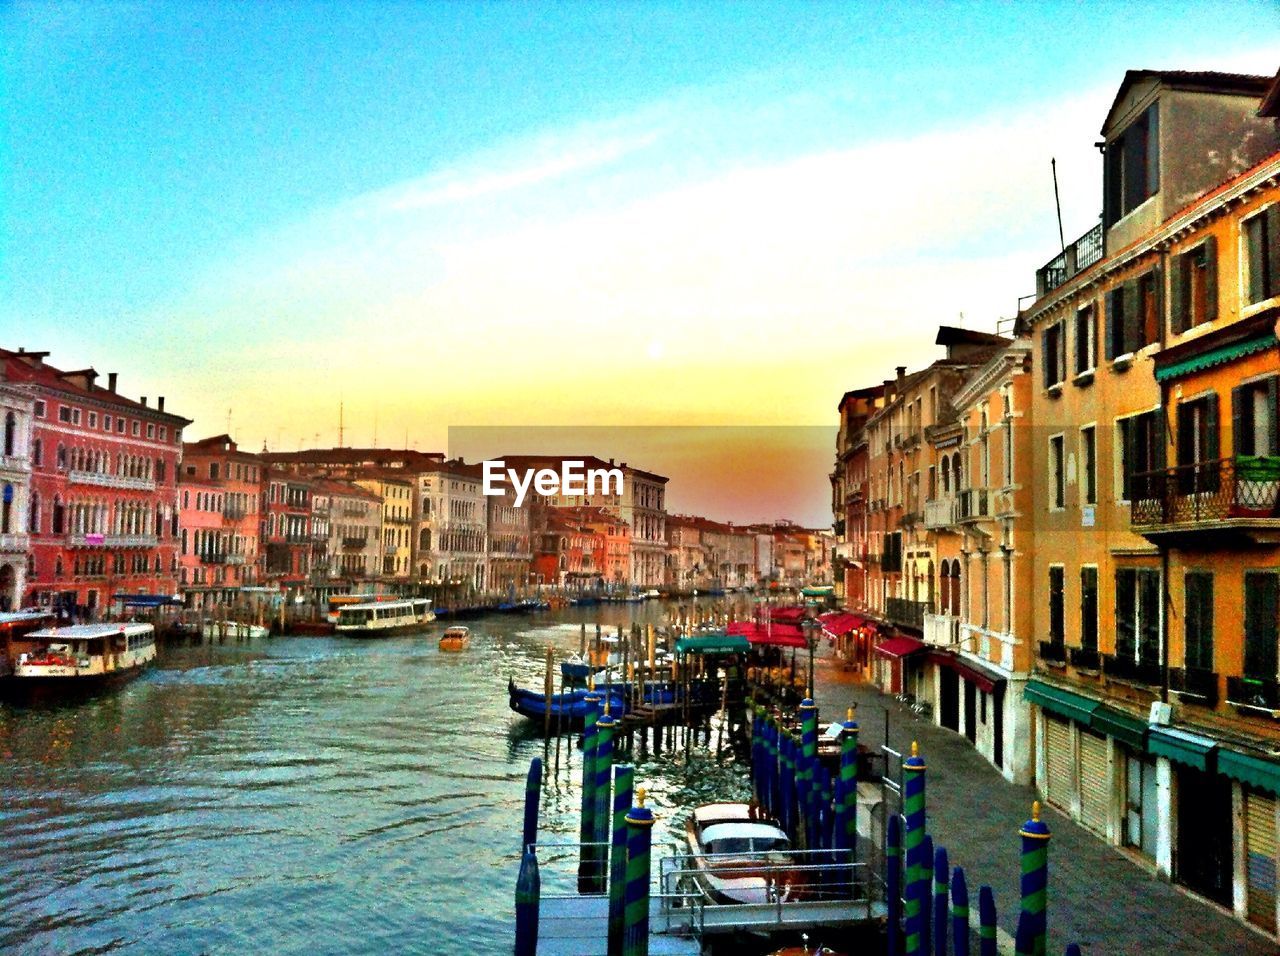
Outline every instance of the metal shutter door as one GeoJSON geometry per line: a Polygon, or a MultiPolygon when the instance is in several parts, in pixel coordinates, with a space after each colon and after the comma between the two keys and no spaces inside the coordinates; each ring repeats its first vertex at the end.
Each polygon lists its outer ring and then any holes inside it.
{"type": "Polygon", "coordinates": [[[1048,802],[1070,813],[1073,795],[1073,756],[1070,749],[1069,724],[1065,721],[1045,714],[1046,765],[1048,778],[1046,795],[1048,802]]]}
{"type": "Polygon", "coordinates": [[[1272,932],[1276,931],[1276,844],[1275,799],[1257,792],[1246,789],[1244,793],[1246,825],[1246,863],[1247,915],[1250,922],[1272,932]]]}
{"type": "Polygon", "coordinates": [[[1110,789],[1108,784],[1106,739],[1089,732],[1082,731],[1079,736],[1080,755],[1081,819],[1083,825],[1102,835],[1106,835],[1110,795],[1110,789]]]}

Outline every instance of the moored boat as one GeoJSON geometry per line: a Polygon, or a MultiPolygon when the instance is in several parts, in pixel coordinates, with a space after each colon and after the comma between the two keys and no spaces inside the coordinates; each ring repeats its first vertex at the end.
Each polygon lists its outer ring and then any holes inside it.
{"type": "MultiPolygon", "coordinates": [[[[551,722],[562,729],[581,729],[584,723],[587,710],[586,696],[591,692],[584,689],[568,691],[551,695],[549,699],[546,694],[517,687],[512,679],[508,687],[510,709],[534,721],[545,721],[549,710],[551,722]]],[[[627,709],[627,696],[625,688],[620,685],[607,688],[610,715],[621,718],[627,709]]],[[[597,688],[596,692],[603,700],[606,688],[597,688]]]]}
{"type": "Polygon", "coordinates": [[[229,639],[238,640],[262,638],[269,636],[270,630],[265,626],[230,620],[225,621],[213,620],[208,620],[204,622],[202,634],[205,639],[229,639]]]}
{"type": "Polygon", "coordinates": [[[444,651],[462,651],[470,645],[470,637],[469,628],[459,625],[455,625],[447,628],[439,640],[439,650],[444,651]]]}
{"type": "Polygon", "coordinates": [[[35,644],[35,649],[20,654],[14,666],[12,684],[23,688],[54,685],[61,687],[90,687],[121,681],[137,675],[157,657],[154,626],[143,623],[104,623],[40,629],[26,635],[25,640],[35,644]]]}
{"type": "Polygon", "coordinates": [[[56,618],[48,611],[21,611],[0,613],[0,677],[6,677],[12,674],[17,657],[25,651],[37,650],[38,644],[27,639],[31,633],[54,624],[56,618]]]}
{"type": "Polygon", "coordinates": [[[339,611],[335,632],[340,636],[363,637],[382,637],[419,630],[436,619],[431,609],[431,601],[427,599],[405,599],[395,601],[361,603],[344,606],[339,611]]]}
{"type": "Polygon", "coordinates": [[[744,803],[712,803],[695,808],[685,823],[695,884],[709,902],[720,904],[769,903],[788,900],[797,881],[791,877],[790,840],[779,824],[752,805],[744,803]]]}

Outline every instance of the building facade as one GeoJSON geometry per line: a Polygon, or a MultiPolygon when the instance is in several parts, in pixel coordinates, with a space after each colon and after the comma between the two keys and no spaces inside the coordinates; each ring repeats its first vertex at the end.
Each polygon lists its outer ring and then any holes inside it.
{"type": "Polygon", "coordinates": [[[219,435],[184,445],[180,476],[181,582],[186,605],[199,608],[210,603],[233,603],[240,599],[240,588],[257,586],[259,578],[259,545],[262,466],[256,455],[241,451],[229,435],[219,435]]]}
{"type": "Polygon", "coordinates": [[[3,430],[0,448],[0,612],[16,610],[23,605],[30,544],[30,505],[32,429],[34,399],[29,389],[8,385],[5,380],[4,369],[0,365],[0,426],[3,430]]]}

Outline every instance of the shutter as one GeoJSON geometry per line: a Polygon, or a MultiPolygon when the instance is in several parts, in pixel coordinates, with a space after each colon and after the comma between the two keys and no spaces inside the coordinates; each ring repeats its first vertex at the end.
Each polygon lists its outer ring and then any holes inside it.
{"type": "Polygon", "coordinates": [[[1141,314],[1141,302],[1139,296],[1139,284],[1135,279],[1123,284],[1122,303],[1121,301],[1122,322],[1121,326],[1122,332],[1121,354],[1136,352],[1141,336],[1141,326],[1143,318],[1141,314]]]}
{"type": "Polygon", "coordinates": [[[1121,459],[1122,500],[1131,501],[1131,475],[1134,469],[1133,418],[1125,418],[1118,421],[1120,432],[1121,459]]]}
{"type": "Polygon", "coordinates": [[[1246,249],[1248,273],[1248,304],[1254,304],[1264,299],[1266,229],[1268,213],[1265,211],[1246,221],[1243,228],[1246,238],[1246,249]]]}
{"type": "Polygon", "coordinates": [[[1069,725],[1067,721],[1044,714],[1046,729],[1045,735],[1046,747],[1047,790],[1046,795],[1048,802],[1070,813],[1073,799],[1073,762],[1070,745],[1069,725]]]}
{"type": "Polygon", "coordinates": [[[1268,421],[1267,422],[1268,448],[1264,450],[1267,455],[1280,455],[1280,441],[1277,434],[1277,423],[1280,416],[1280,396],[1278,396],[1278,385],[1280,381],[1277,377],[1272,377],[1266,380],[1268,421]]]}
{"type": "Polygon", "coordinates": [[[1203,274],[1205,309],[1204,322],[1214,321],[1217,316],[1218,295],[1217,284],[1217,248],[1216,237],[1210,235],[1201,246],[1204,265],[1203,274]]]}
{"type": "Polygon", "coordinates": [[[1154,471],[1164,471],[1167,466],[1167,446],[1171,437],[1166,413],[1162,411],[1146,413],[1151,417],[1150,433],[1153,446],[1151,450],[1150,469],[1154,471]]]}
{"type": "Polygon", "coordinates": [[[1152,306],[1152,312],[1154,316],[1154,328],[1144,331],[1144,345],[1159,341],[1163,338],[1165,326],[1165,318],[1164,307],[1165,295],[1164,270],[1161,264],[1157,263],[1150,273],[1150,277],[1153,301],[1152,306]]]}
{"type": "Polygon", "coordinates": [[[1184,332],[1191,326],[1189,295],[1189,282],[1193,253],[1184,253],[1173,258],[1170,281],[1170,306],[1171,330],[1175,335],[1184,332]]]}
{"type": "Polygon", "coordinates": [[[1104,299],[1105,351],[1105,356],[1108,360],[1112,359],[1117,355],[1116,344],[1118,338],[1117,331],[1119,327],[1120,319],[1117,300],[1119,296],[1119,289],[1112,289],[1105,293],[1104,299]]]}
{"type": "Polygon", "coordinates": [[[1266,218],[1265,225],[1266,238],[1267,280],[1264,296],[1269,298],[1280,294],[1280,203],[1275,203],[1268,207],[1264,214],[1266,218]]]}
{"type": "Polygon", "coordinates": [[[1050,329],[1047,328],[1042,331],[1041,342],[1042,369],[1043,379],[1043,387],[1047,389],[1054,384],[1051,371],[1049,346],[1050,340],[1050,329]]]}
{"type": "Polygon", "coordinates": [[[1106,835],[1110,801],[1110,790],[1107,771],[1107,748],[1106,739],[1091,732],[1081,731],[1079,738],[1080,746],[1080,788],[1081,823],[1102,836],[1106,835]]]}
{"type": "Polygon", "coordinates": [[[1177,439],[1176,456],[1176,465],[1181,466],[1192,464],[1194,460],[1194,444],[1193,417],[1190,413],[1189,406],[1185,403],[1179,403],[1176,407],[1176,435],[1177,439]]]}
{"type": "MultiPolygon", "coordinates": [[[[1219,429],[1219,395],[1214,391],[1206,397],[1206,424],[1205,447],[1205,462],[1216,462],[1221,456],[1219,429]]],[[[1214,476],[1216,487],[1217,468],[1208,470],[1214,476]]]]}
{"type": "Polygon", "coordinates": [[[1146,196],[1154,195],[1159,189],[1160,180],[1159,171],[1159,164],[1161,152],[1159,145],[1159,122],[1158,103],[1153,103],[1147,111],[1146,148],[1146,196]]]}
{"type": "Polygon", "coordinates": [[[1251,431],[1252,406],[1244,387],[1234,387],[1231,392],[1232,416],[1232,446],[1235,455],[1252,454],[1252,443],[1250,439],[1251,431]]]}
{"type": "Polygon", "coordinates": [[[1275,799],[1247,788],[1244,793],[1245,812],[1246,888],[1248,921],[1272,933],[1276,932],[1276,915],[1277,839],[1275,817],[1275,799]]]}

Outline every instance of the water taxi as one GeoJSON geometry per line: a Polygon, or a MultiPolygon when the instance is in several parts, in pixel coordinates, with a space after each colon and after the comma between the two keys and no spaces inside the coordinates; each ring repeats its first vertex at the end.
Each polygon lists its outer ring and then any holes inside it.
{"type": "Polygon", "coordinates": [[[419,630],[436,619],[431,607],[431,601],[427,599],[404,599],[394,601],[378,601],[346,605],[339,610],[335,630],[337,634],[355,637],[380,637],[419,630]]]}
{"type": "Polygon", "coordinates": [[[470,642],[469,630],[466,626],[455,625],[446,629],[439,641],[439,650],[444,651],[461,651],[467,648],[470,642]]]}
{"type": "Polygon", "coordinates": [[[686,822],[686,833],[696,885],[709,902],[719,904],[770,903],[787,900],[798,881],[791,872],[794,862],[790,854],[790,840],[777,822],[747,803],[713,803],[696,808],[686,822]]]}
{"type": "Polygon", "coordinates": [[[364,594],[348,594],[332,595],[328,600],[326,619],[329,624],[336,625],[342,608],[357,604],[378,603],[396,600],[395,595],[370,593],[364,594]]]}
{"type": "Polygon", "coordinates": [[[24,686],[46,685],[73,686],[89,686],[125,680],[138,674],[156,658],[154,626],[143,623],[102,623],[43,629],[31,632],[24,639],[37,645],[35,649],[19,655],[14,667],[13,678],[15,683],[24,686]]]}

